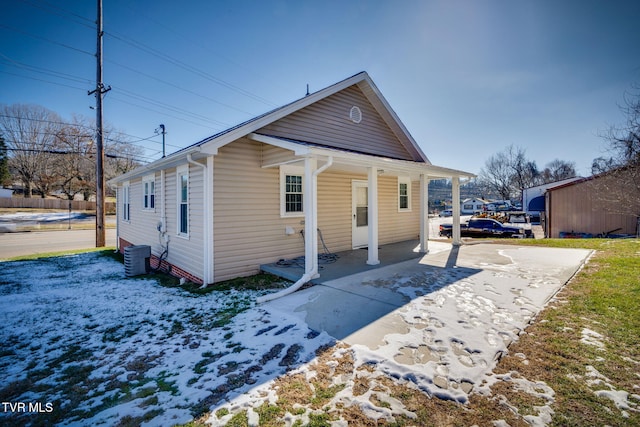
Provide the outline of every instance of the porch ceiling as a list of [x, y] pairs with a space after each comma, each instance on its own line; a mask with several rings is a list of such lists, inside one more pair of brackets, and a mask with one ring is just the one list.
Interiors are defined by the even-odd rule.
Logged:
[[448, 178], [458, 177], [463, 178], [474, 178], [475, 174], [463, 171], [441, 167], [430, 164], [389, 158], [317, 146], [301, 141], [279, 138], [253, 133], [248, 135], [250, 139], [291, 151], [294, 156], [279, 163], [274, 163], [264, 167], [275, 167], [285, 164], [294, 165], [303, 163], [305, 157], [314, 157], [323, 163], [332, 157], [333, 163], [330, 169], [366, 175], [368, 168], [374, 167], [378, 169], [378, 174], [386, 176], [409, 176], [416, 181], [422, 173], [431, 179]]

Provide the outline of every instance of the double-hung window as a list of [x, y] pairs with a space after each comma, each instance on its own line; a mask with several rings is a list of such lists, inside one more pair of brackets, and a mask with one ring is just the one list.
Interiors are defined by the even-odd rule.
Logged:
[[411, 211], [411, 183], [410, 178], [406, 177], [398, 177], [398, 211]]
[[287, 217], [304, 216], [304, 177], [303, 168], [292, 166], [280, 166], [280, 184], [281, 216]]
[[143, 178], [143, 209], [148, 210], [155, 210], [155, 175], [150, 175]]
[[121, 195], [122, 199], [122, 217], [124, 221], [130, 221], [130, 189], [129, 182], [125, 182], [123, 186]]
[[188, 166], [178, 168], [177, 174], [177, 201], [178, 219], [177, 223], [178, 227], [177, 231], [179, 235], [188, 236], [189, 232], [189, 183]]

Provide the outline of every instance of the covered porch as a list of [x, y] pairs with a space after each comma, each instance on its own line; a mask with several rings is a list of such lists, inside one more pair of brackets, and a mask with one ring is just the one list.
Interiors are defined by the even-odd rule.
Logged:
[[[405, 241], [378, 246], [378, 253], [381, 261], [376, 265], [367, 264], [368, 252], [367, 248], [362, 248], [339, 252], [326, 257], [321, 254], [318, 262], [319, 276], [309, 281], [314, 284], [320, 284], [351, 275], [384, 267], [413, 259], [421, 258], [424, 254], [420, 249], [420, 243], [418, 239]], [[260, 270], [294, 282], [305, 273], [305, 261], [302, 257], [294, 260], [285, 260], [260, 266]], [[431, 253], [438, 252], [451, 248], [451, 243], [432, 241], [428, 243]]]
[[[299, 181], [302, 191], [302, 224], [304, 228], [304, 256], [294, 267], [275, 264], [263, 265], [261, 269], [294, 281], [294, 285], [282, 292], [260, 298], [262, 302], [291, 293], [306, 283], [316, 280], [321, 276], [322, 281], [356, 272], [392, 264], [421, 256], [429, 252], [428, 182], [432, 179], [448, 178], [452, 180], [453, 194], [453, 245], [460, 245], [460, 178], [472, 178], [473, 174], [436, 166], [426, 162], [414, 162], [332, 149], [305, 142], [252, 133], [247, 138], [264, 144], [262, 159], [262, 168], [281, 168], [298, 168]], [[318, 177], [328, 170], [354, 176], [351, 180], [352, 214], [353, 226], [351, 233], [353, 250], [342, 252], [330, 270], [320, 263], [322, 250], [319, 245], [318, 232]], [[406, 210], [416, 212], [419, 227], [418, 240], [384, 245], [380, 245], [380, 180], [384, 178], [388, 181], [389, 177], [397, 177], [398, 187], [410, 188], [413, 183], [417, 183], [418, 199], [413, 207]], [[407, 199], [411, 198], [411, 191], [407, 190]], [[398, 200], [397, 211], [403, 208]]]

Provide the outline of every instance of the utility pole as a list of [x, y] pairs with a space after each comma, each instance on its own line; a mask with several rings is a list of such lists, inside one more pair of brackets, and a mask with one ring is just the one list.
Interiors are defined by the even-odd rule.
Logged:
[[104, 165], [104, 151], [103, 120], [102, 103], [104, 94], [111, 89], [104, 86], [103, 81], [103, 69], [102, 46], [103, 30], [102, 7], [102, 0], [97, 0], [97, 51], [96, 56], [97, 62], [96, 85], [96, 89], [89, 92], [89, 95], [95, 94], [96, 98], [96, 247], [103, 247], [106, 245], [105, 230], [105, 190]]

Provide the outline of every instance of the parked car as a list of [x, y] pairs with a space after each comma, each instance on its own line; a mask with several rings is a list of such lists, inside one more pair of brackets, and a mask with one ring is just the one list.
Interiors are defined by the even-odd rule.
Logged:
[[533, 235], [530, 216], [526, 212], [520, 211], [513, 211], [507, 213], [507, 219], [503, 225], [520, 228], [525, 238], [534, 237]]
[[[460, 225], [461, 231], [461, 236], [466, 237], [524, 237], [524, 233], [522, 229], [517, 227], [503, 225], [503, 224], [496, 220], [487, 218], [471, 218], [469, 221]], [[452, 224], [441, 224], [439, 235], [445, 237], [452, 237]]]
[[444, 210], [439, 213], [439, 217], [451, 217], [452, 215], [452, 211], [451, 209], [448, 209]]

